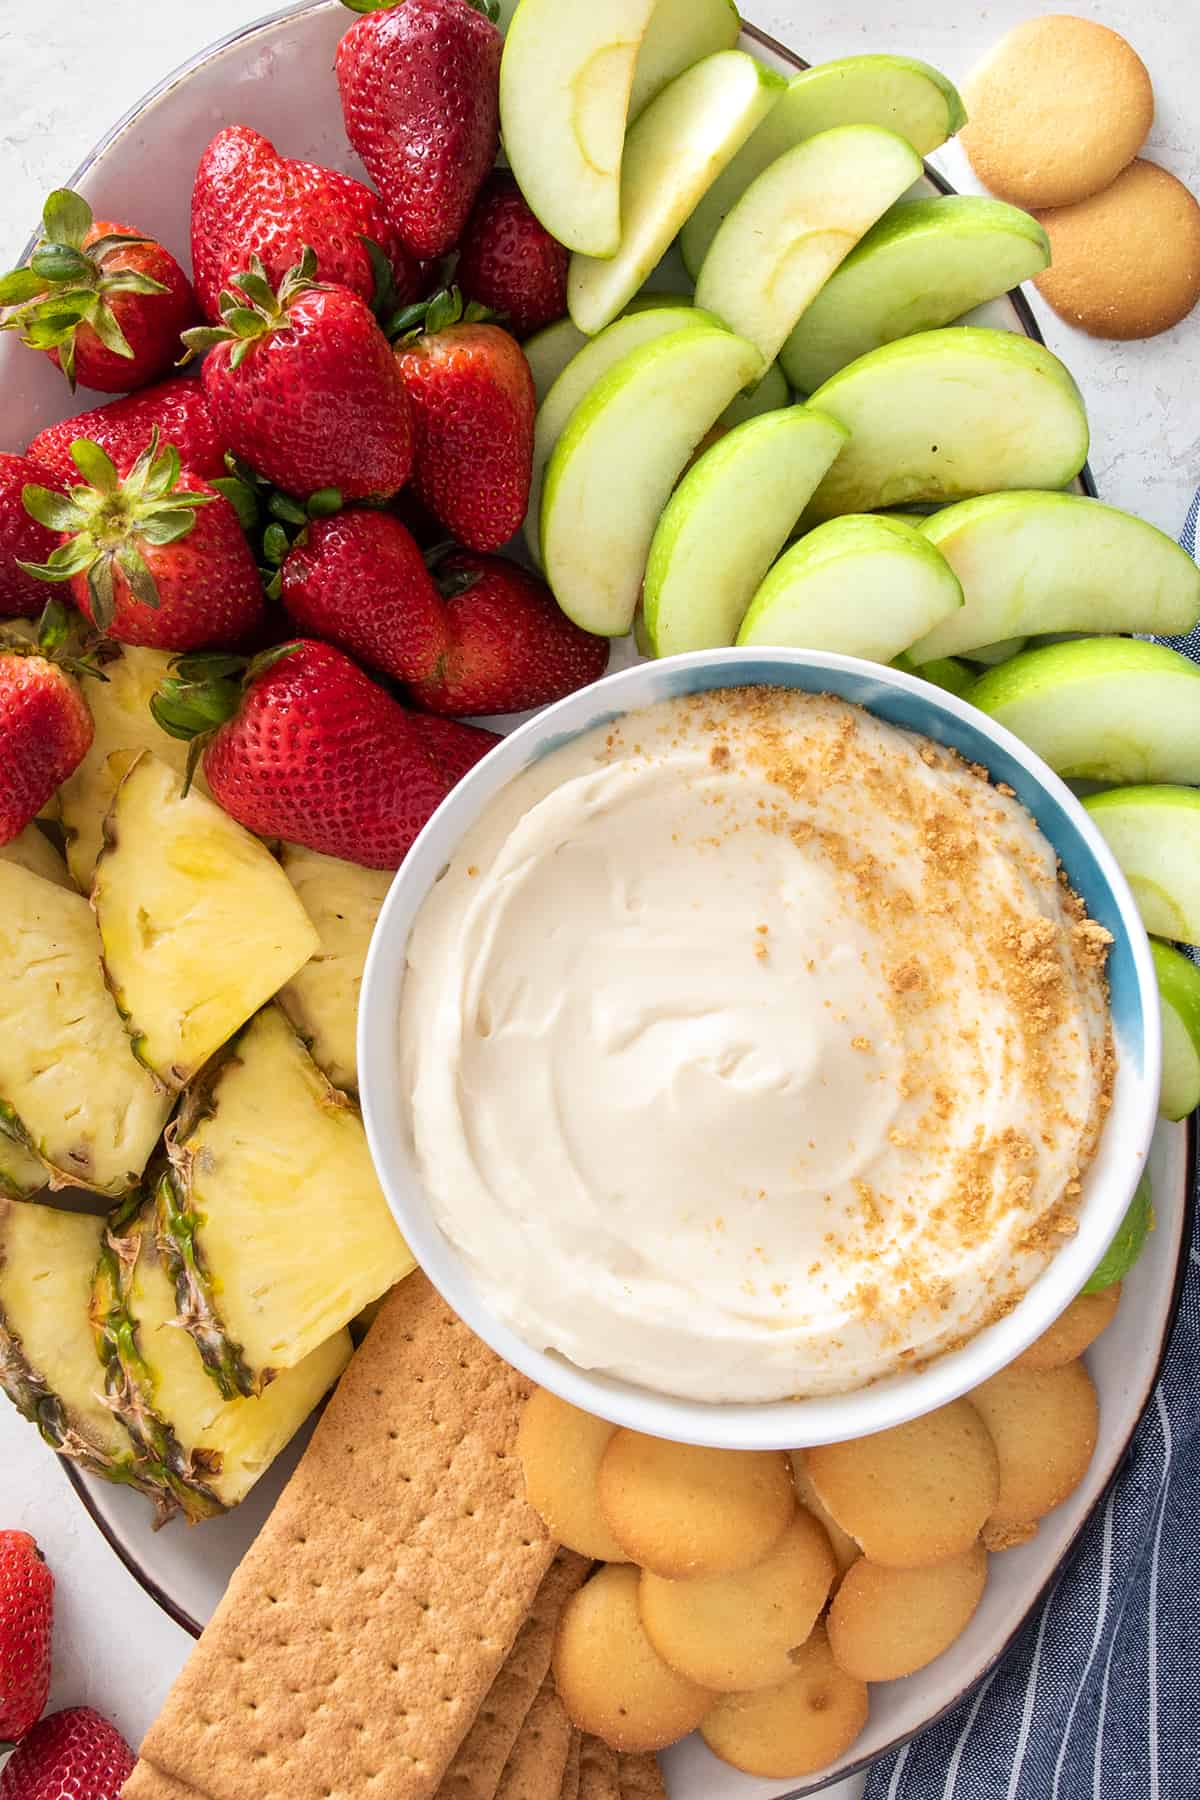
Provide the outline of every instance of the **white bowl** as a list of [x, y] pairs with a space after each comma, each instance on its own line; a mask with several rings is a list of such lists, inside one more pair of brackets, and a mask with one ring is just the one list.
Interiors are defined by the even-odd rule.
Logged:
[[[791, 1448], [873, 1433], [938, 1407], [986, 1380], [1041, 1334], [1080, 1290], [1108, 1246], [1125, 1213], [1147, 1155], [1157, 1116], [1161, 1053], [1157, 986], [1146, 935], [1130, 891], [1102, 838], [1070, 791], [1030, 749], [968, 704], [919, 679], [853, 658], [804, 651], [733, 649], [687, 655], [630, 667], [548, 708], [507, 737], [451, 793], [415, 841], [387, 896], [368, 956], [359, 1010], [359, 1065], [363, 1113], [375, 1164], [393, 1213], [421, 1265], [455, 1312], [504, 1359], [562, 1398], [615, 1423], [680, 1441], [734, 1448]], [[1076, 1232], [1007, 1316], [916, 1372], [898, 1374], [847, 1394], [752, 1404], [684, 1401], [596, 1372], [530, 1346], [497, 1317], [464, 1259], [436, 1223], [400, 1123], [401, 1076], [398, 1025], [409, 933], [424, 899], [496, 792], [544, 753], [588, 730], [663, 700], [708, 689], [755, 683], [837, 694], [895, 725], [922, 733], [987, 767], [995, 780], [1007, 782], [1036, 819], [1092, 916], [1114, 935], [1109, 970], [1118, 1070], [1111, 1110], [1084, 1185]]]

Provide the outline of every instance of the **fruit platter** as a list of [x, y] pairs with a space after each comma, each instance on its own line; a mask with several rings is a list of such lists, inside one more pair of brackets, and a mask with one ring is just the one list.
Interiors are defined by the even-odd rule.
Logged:
[[[210, 1773], [172, 1698], [127, 1788], [131, 1800], [250, 1792], [243, 1753], [283, 1770], [271, 1794], [329, 1793], [292, 1743], [285, 1674], [236, 1633], [306, 1562], [281, 1555], [338, 1504], [403, 1589], [427, 1526], [461, 1603], [439, 1617], [449, 1725], [413, 1674], [391, 1754], [367, 1742], [346, 1778], [355, 1797], [386, 1767], [394, 1793], [791, 1800], [864, 1766], [935, 1718], [996, 1666], [1104, 1497], [1156, 1382], [1187, 1257], [1200, 1025], [1200, 672], [1166, 643], [1200, 623], [1200, 570], [1166, 535], [1094, 495], [1085, 399], [1018, 290], [1050, 262], [1042, 225], [1006, 201], [956, 194], [922, 163], [965, 124], [960, 94], [926, 63], [871, 54], [813, 68], [716, 1], [309, 0], [214, 45], [145, 98], [47, 201], [41, 229], [0, 287], [7, 439], [0, 475], [0, 1386], [48, 1443], [113, 1551], [200, 1646], [186, 1674], [220, 1709], [224, 1662], [251, 1668], [227, 1703], [264, 1716]], [[833, 783], [860, 748], [868, 819], [941, 782], [938, 815], [912, 813], [927, 862], [1012, 840], [1026, 898], [1046, 854], [1049, 898], [1003, 922], [1016, 1032], [1095, 1036], [1040, 1141], [1065, 1136], [1053, 1199], [1012, 1243], [1013, 1286], [963, 1311], [962, 1341], [1019, 1315], [1023, 1294], [1088, 1224], [1102, 1182], [1116, 1210], [1057, 1320], [1016, 1342], [1004, 1367], [887, 1430], [732, 1448], [728, 1437], [623, 1430], [518, 1375], [444, 1305], [435, 1260], [413, 1256], [373, 1122], [391, 1109], [428, 1137], [419, 1037], [471, 936], [469, 904], [425, 933], [440, 948], [404, 1082], [381, 1095], [358, 1005], [376, 924], [502, 736], [622, 669], [735, 651], [844, 663], [1030, 754], [1108, 872], [1097, 904], [1002, 759], [960, 757], [932, 723], [917, 752], [810, 681], [815, 738]], [[752, 768], [802, 803], [763, 689], [752, 718], [670, 724], [714, 785]], [[1106, 947], [1147, 986], [1145, 1064], [1163, 1074], [1152, 1144], [1113, 1075]], [[533, 1168], [547, 1129], [501, 1085], [461, 1125]], [[475, 1482], [464, 1510], [434, 1475], [415, 1524], [381, 1489], [409, 1489], [455, 1408], [457, 1449]], [[925, 975], [889, 902], [889, 1019], [911, 1020]], [[660, 1391], [743, 1398], [701, 1359], [715, 1311], [696, 1334], [690, 1389], [627, 1358], [616, 1374]], [[835, 1395], [961, 1350], [943, 1327], [847, 1377]], [[385, 1687], [410, 1668], [381, 1601], [362, 1630]], [[883, 1522], [857, 1504], [860, 1491], [933, 1473], [923, 1500]], [[295, 1591], [287, 1600], [310, 1667], [343, 1629]], [[979, 1195], [954, 1144], [957, 1247], [977, 1255]], [[614, 714], [596, 761], [618, 786], [646, 759]], [[423, 906], [492, 881], [452, 845]], [[773, 914], [747, 938], [748, 986], [785, 955]], [[1036, 1151], [1008, 1126], [1009, 1191], [1029, 1205]], [[862, 1010], [847, 1069], [880, 1052], [853, 984], [841, 1020]], [[935, 1476], [966, 1493], [933, 1528]], [[830, 829], [788, 819], [789, 858]], [[892, 1202], [847, 1177], [870, 1223]], [[862, 1331], [887, 1308], [860, 1279]], [[894, 1113], [885, 1155], [916, 1153]], [[933, 1085], [926, 1134], [955, 1109]], [[744, 1046], [718, 1070], [741, 1093]], [[536, 1345], [571, 1360], [551, 1320]], [[928, 910], [957, 930], [949, 887]], [[535, 1123], [504, 1146], [506, 1112]]]

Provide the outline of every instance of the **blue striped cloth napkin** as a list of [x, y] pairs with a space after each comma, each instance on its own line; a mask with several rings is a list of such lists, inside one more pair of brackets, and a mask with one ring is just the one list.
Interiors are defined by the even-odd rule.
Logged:
[[[1196, 1621], [1200, 1596], [1200, 1247], [1191, 1248], [1180, 1309], [1160, 1382], [1133, 1439], [1126, 1465], [1045, 1600], [1002, 1663], [969, 1695], [910, 1743], [872, 1767], [864, 1800], [1196, 1800], [1200, 1793], [1200, 1651]], [[1200, 492], [1192, 504], [1179, 542], [1196, 557]], [[1200, 627], [1186, 638], [1161, 640], [1200, 661]]]

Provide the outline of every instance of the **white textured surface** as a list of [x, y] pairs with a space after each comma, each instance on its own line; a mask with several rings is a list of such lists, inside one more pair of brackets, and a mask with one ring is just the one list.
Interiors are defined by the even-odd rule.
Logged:
[[[0, 261], [11, 264], [35, 225], [44, 191], [66, 179], [97, 138], [144, 90], [212, 39], [258, 16], [252, 0], [208, 0], [202, 8], [180, 0], [106, 0], [106, 5], [20, 10], [16, 0], [0, 0]], [[0, 1411], [0, 1524], [35, 1531], [59, 1579], [54, 1704], [88, 1701], [111, 1715], [134, 1742], [154, 1715], [191, 1641], [165, 1618], [112, 1556], [77, 1503], [52, 1455], [7, 1406]], [[1049, 343], [1071, 366], [1087, 398], [1093, 429], [1093, 465], [1102, 495], [1174, 532], [1200, 476], [1200, 313], [1171, 333], [1143, 344], [1100, 344], [1066, 328], [1034, 298]], [[765, 0], [752, 11], [757, 23], [813, 60], [868, 50], [904, 51], [924, 57], [961, 79], [981, 51], [1014, 22], [1047, 9], [1026, 0], [996, 0], [982, 8], [945, 0], [847, 0], [839, 9], [801, 6], [794, 0]], [[1159, 105], [1148, 153], [1200, 190], [1200, 142], [1187, 128], [1200, 75], [1200, 10], [1193, 0], [1107, 0], [1103, 7], [1081, 0], [1074, 9], [1126, 32], [1151, 69]], [[955, 185], [974, 186], [957, 151], [943, 163]], [[852, 1785], [831, 1792], [831, 1800], [857, 1792]]]

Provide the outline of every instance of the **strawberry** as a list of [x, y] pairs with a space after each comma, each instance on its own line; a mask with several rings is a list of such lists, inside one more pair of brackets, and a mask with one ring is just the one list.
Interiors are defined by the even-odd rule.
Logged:
[[30, 457], [0, 451], [0, 615], [35, 617], [41, 613], [46, 597], [40, 582], [19, 566], [20, 562], [45, 562], [58, 543], [56, 534], [36, 521], [26, 512], [22, 500], [23, 488], [30, 484], [49, 486], [55, 481], [49, 470]]
[[442, 602], [417, 543], [399, 519], [382, 512], [348, 510], [333, 517], [313, 522], [300, 535], [282, 563], [280, 593], [289, 616], [302, 631], [339, 646], [359, 661], [400, 681], [414, 679], [435, 662], [446, 644]]
[[26, 1736], [41, 1715], [47, 1699], [50, 1679], [54, 1580], [33, 1537], [24, 1531], [0, 1530], [0, 1741], [11, 1744]]
[[50, 471], [53, 479], [48, 485], [71, 486], [79, 477], [70, 453], [71, 444], [78, 438], [88, 439], [106, 451], [122, 474], [128, 471], [157, 428], [161, 441], [175, 445], [183, 464], [192, 474], [207, 479], [224, 474], [223, 446], [218, 437], [200, 380], [177, 376], [42, 429], [31, 442], [26, 453]]
[[493, 733], [452, 719], [430, 714], [410, 714], [417, 738], [433, 761], [446, 785], [447, 792], [458, 783], [493, 745], [501, 740]]
[[91, 1707], [81, 1706], [58, 1711], [42, 1719], [19, 1746], [0, 1775], [0, 1800], [118, 1800], [124, 1784], [135, 1767], [136, 1758], [116, 1729]]
[[[214, 798], [247, 829], [267, 838], [279, 837], [368, 867], [395, 868], [451, 786], [444, 744], [438, 757], [427, 747], [424, 723], [368, 678], [341, 650], [310, 640], [299, 640], [254, 659], [239, 680], [229, 658], [183, 658], [151, 704], [157, 723], [176, 737], [201, 738], [203, 770]], [[458, 769], [467, 763], [467, 744], [481, 757], [497, 741], [491, 734], [460, 725], [455, 742]]]
[[319, 165], [281, 157], [268, 139], [246, 125], [223, 128], [209, 143], [198, 164], [192, 196], [191, 235], [195, 290], [202, 312], [214, 323], [221, 322], [219, 296], [257, 254], [273, 287], [278, 287], [307, 244], [314, 248], [319, 278], [348, 288], [372, 304], [382, 279], [391, 305], [413, 301], [422, 290], [422, 271], [397, 238], [378, 197], [357, 180]]
[[243, 298], [228, 293], [223, 304], [224, 325], [188, 331], [184, 338], [191, 348], [211, 350], [202, 369], [205, 389], [216, 426], [228, 449], [277, 487], [304, 498], [323, 488], [337, 488], [345, 499], [388, 497], [408, 479], [412, 457], [412, 421], [404, 384], [387, 341], [366, 303], [349, 289], [315, 284], [316, 254], [307, 246], [298, 265], [289, 272], [275, 295], [256, 256], [237, 280]]
[[462, 715], [497, 713], [544, 705], [599, 677], [607, 663], [609, 644], [582, 631], [562, 613], [546, 585], [506, 559], [461, 552], [441, 560], [432, 576], [415, 541], [400, 522], [387, 514], [348, 511], [306, 527], [281, 565], [282, 603], [299, 628], [338, 645], [365, 664], [409, 685], [415, 700], [433, 712]]
[[465, 295], [502, 316], [519, 339], [562, 317], [567, 311], [568, 250], [551, 236], [529, 208], [514, 177], [506, 170], [496, 170], [486, 179], [461, 239], [455, 278]]
[[262, 582], [233, 505], [210, 485], [182, 469], [178, 451], [171, 445], [159, 451], [157, 431], [123, 477], [100, 446], [82, 439], [72, 445], [72, 458], [85, 481], [63, 494], [35, 485], [24, 490], [25, 507], [37, 521], [61, 534], [59, 544], [44, 565], [22, 565], [44, 582], [69, 584], [75, 604], [97, 628], [125, 643], [182, 651], [216, 643], [233, 643], [254, 627], [263, 611]]
[[497, 550], [518, 531], [528, 506], [536, 404], [533, 377], [523, 353], [511, 335], [495, 324], [480, 321], [476, 307], [463, 308], [461, 293], [456, 287], [401, 315], [402, 336], [395, 353], [412, 406], [414, 430], [414, 484], [420, 499], [456, 539], [471, 550]]
[[36, 817], [60, 785], [73, 773], [91, 746], [94, 733], [92, 717], [76, 680], [60, 657], [67, 633], [66, 609], [49, 607], [37, 647], [0, 648], [0, 845], [10, 842]]
[[164, 246], [126, 226], [109, 221], [94, 221], [90, 206], [82, 197], [65, 187], [50, 194], [43, 210], [43, 234], [28, 262], [0, 279], [0, 305], [15, 308], [2, 323], [2, 329], [19, 330], [26, 345], [46, 352], [62, 371], [73, 391], [77, 382], [100, 391], [121, 392], [142, 386], [166, 374], [180, 356], [179, 334], [197, 319], [195, 298], [184, 271]]
[[457, 242], [483, 180], [495, 162], [499, 144], [499, 70], [503, 40], [496, 26], [467, 0], [343, 0], [360, 17], [343, 35], [336, 54], [336, 70], [347, 136], [376, 186], [404, 244], [419, 259], [444, 256]]

